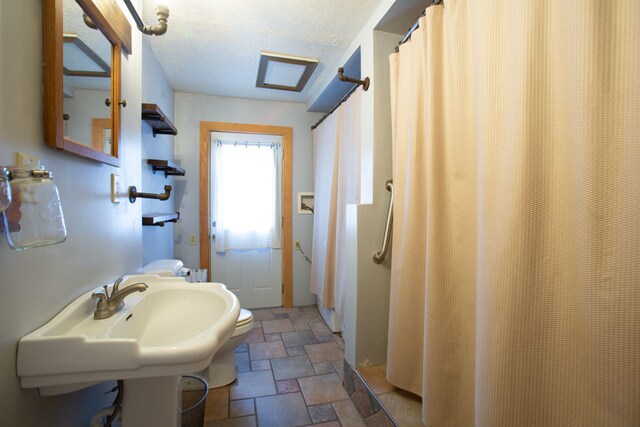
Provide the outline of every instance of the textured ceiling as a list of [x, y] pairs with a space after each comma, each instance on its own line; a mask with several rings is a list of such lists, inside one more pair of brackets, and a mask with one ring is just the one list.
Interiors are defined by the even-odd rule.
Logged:
[[[142, 15], [146, 24], [150, 25], [156, 22], [154, 10], [158, 3], [167, 3], [170, 11], [168, 32], [162, 36], [146, 36], [173, 89], [178, 91], [257, 99], [279, 100], [299, 102], [311, 102], [307, 98], [309, 89], [317, 78], [328, 71], [326, 67], [338, 61], [381, 0], [168, 0], [144, 0]], [[305, 89], [302, 93], [256, 88], [255, 84], [261, 50], [319, 58], [320, 62]]]

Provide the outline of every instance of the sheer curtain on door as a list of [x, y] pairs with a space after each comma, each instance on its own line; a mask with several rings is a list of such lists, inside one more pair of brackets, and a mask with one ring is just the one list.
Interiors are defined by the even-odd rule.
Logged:
[[360, 200], [360, 100], [362, 89], [357, 89], [342, 105], [329, 116], [313, 131], [314, 149], [314, 168], [315, 172], [314, 187], [314, 215], [311, 278], [311, 292], [319, 296], [323, 307], [333, 308], [342, 317], [346, 282], [346, 271], [347, 267], [345, 250], [346, 242], [346, 208], [348, 204], [357, 204]]
[[390, 382], [423, 396], [423, 422], [429, 426], [558, 426], [640, 425], [640, 190], [640, 4], [637, 0], [556, 2], [450, 1], [429, 8], [410, 41], [391, 57], [394, 185], [395, 195], [389, 339], [387, 375]]
[[259, 146], [254, 144], [230, 143], [223, 143], [213, 140], [211, 146], [213, 171], [212, 176], [212, 186], [213, 190], [212, 210], [215, 214], [216, 227], [215, 252], [224, 252], [228, 249], [239, 249], [280, 248], [281, 216], [277, 214], [281, 198], [278, 183], [278, 149], [270, 144]]

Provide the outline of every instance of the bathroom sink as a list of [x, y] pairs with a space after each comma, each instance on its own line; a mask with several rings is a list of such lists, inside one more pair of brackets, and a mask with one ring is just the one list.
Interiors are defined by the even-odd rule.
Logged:
[[214, 354], [233, 333], [240, 310], [238, 299], [220, 283], [187, 283], [183, 278], [163, 277], [152, 275], [127, 276], [120, 289], [139, 281], [148, 284], [147, 291], [133, 293], [124, 300], [124, 306], [109, 319], [93, 320], [96, 301], [90, 297], [94, 290], [79, 297], [46, 324], [20, 340], [17, 355], [17, 372], [23, 388], [54, 387], [76, 384], [87, 384], [116, 379], [136, 379], [180, 375], [201, 370], [208, 366]]

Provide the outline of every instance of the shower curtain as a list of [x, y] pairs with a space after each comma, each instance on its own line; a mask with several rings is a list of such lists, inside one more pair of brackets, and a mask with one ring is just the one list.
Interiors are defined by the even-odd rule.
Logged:
[[353, 94], [318, 126], [313, 132], [314, 156], [314, 215], [311, 276], [311, 292], [319, 296], [323, 307], [333, 308], [342, 319], [346, 285], [347, 262], [346, 247], [346, 208], [348, 204], [356, 204], [360, 202], [360, 100], [362, 89], [357, 89]]
[[479, 1], [445, 0], [445, 4], [428, 8], [411, 40], [390, 57], [392, 93], [394, 208], [389, 339], [387, 375], [389, 382], [423, 396], [423, 422], [429, 426], [640, 426], [640, 3], [636, 0], [596, 1]]

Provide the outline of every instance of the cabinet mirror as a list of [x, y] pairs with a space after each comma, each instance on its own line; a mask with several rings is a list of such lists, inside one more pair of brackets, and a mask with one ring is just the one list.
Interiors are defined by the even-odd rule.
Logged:
[[[126, 106], [126, 101], [121, 99], [120, 86], [121, 39], [106, 17], [121, 11], [113, 1], [94, 0], [45, 0], [43, 21], [44, 93], [44, 118], [45, 140], [49, 146], [100, 162], [116, 166], [120, 165], [119, 143], [120, 129], [119, 113], [122, 107]], [[118, 8], [116, 12], [103, 13], [106, 8]]]

